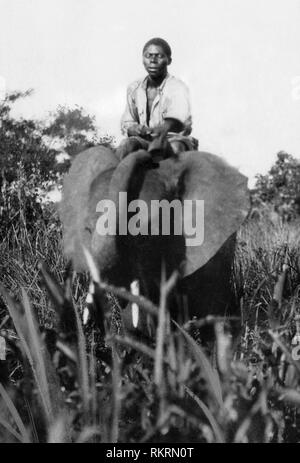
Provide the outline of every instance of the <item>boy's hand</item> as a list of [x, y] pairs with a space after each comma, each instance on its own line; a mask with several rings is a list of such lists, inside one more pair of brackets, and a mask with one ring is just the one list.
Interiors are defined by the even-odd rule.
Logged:
[[164, 151], [167, 147], [167, 141], [165, 137], [158, 136], [160, 137], [155, 137], [150, 144], [148, 150], [150, 152], [160, 151]]
[[128, 132], [128, 136], [136, 136], [145, 137], [150, 135], [151, 133], [151, 129], [143, 125], [138, 124], [128, 128], [127, 134]]
[[151, 155], [154, 162], [158, 162], [168, 157], [168, 151], [167, 149], [168, 145], [166, 137], [164, 135], [163, 137], [160, 135], [153, 139], [149, 146], [148, 151]]
[[161, 126], [158, 126], [152, 129], [151, 133], [152, 137], [152, 138], [156, 138], [160, 137], [163, 133], [166, 133], [165, 127], [163, 125], [159, 125]]

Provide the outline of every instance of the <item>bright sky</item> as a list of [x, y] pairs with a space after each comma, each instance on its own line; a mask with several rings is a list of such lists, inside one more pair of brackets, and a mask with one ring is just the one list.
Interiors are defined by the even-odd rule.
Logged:
[[183, 79], [190, 88], [194, 121], [194, 136], [198, 137], [200, 149], [220, 154], [250, 177], [259, 172], [264, 173], [274, 161], [276, 152], [283, 149], [300, 158], [300, 0], [57, 0], [0, 0], [0, 84], [5, 79], [7, 90], [34, 88], [35, 94], [17, 107], [18, 114], [25, 116], [45, 117], [47, 111], [54, 110], [58, 104], [81, 105], [96, 116], [102, 131], [119, 136], [119, 121], [125, 105], [126, 86], [132, 81], [144, 75], [141, 57], [141, 50], [145, 42], [153, 36], [161, 36], [169, 42], [173, 51], [173, 62], [169, 69], [170, 73]]

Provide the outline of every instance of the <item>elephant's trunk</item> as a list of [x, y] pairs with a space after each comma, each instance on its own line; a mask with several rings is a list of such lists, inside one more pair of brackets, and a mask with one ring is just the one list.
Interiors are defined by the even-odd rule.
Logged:
[[125, 192], [130, 193], [131, 199], [137, 198], [146, 170], [152, 165], [152, 159], [151, 154], [144, 150], [139, 150], [128, 155], [117, 167], [111, 179], [109, 191], [109, 199], [113, 201], [119, 208], [119, 192]]
[[[119, 193], [123, 192], [128, 194], [128, 201], [138, 198], [139, 191], [146, 171], [152, 165], [152, 159], [150, 154], [143, 150], [139, 150], [130, 154], [120, 162], [113, 174], [110, 182], [108, 198], [115, 206], [117, 213], [116, 235], [118, 235], [119, 229], [119, 223], [126, 212], [123, 208], [128, 207], [127, 204], [119, 204]], [[99, 264], [100, 270], [104, 273], [104, 277], [108, 277], [110, 280], [114, 280], [116, 275], [119, 275], [124, 284], [124, 274], [129, 273], [122, 270], [121, 265], [122, 259], [119, 259], [119, 254], [118, 237], [113, 235], [101, 235], [95, 230], [92, 240], [92, 252]], [[130, 275], [128, 275], [128, 285], [130, 282]], [[115, 280], [114, 284], [119, 284]], [[114, 270], [119, 267], [117, 272]]]

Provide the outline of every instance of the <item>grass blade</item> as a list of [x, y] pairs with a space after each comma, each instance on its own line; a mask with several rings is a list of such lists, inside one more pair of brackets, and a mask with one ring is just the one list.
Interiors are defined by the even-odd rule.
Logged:
[[5, 289], [0, 285], [0, 290], [6, 302], [9, 312], [11, 316], [19, 338], [21, 343], [22, 348], [28, 360], [32, 370], [34, 378], [40, 397], [45, 416], [48, 421], [50, 421], [49, 408], [47, 400], [43, 392], [43, 388], [40, 381], [38, 372], [36, 366], [36, 360], [34, 357], [36, 353], [31, 347], [31, 339], [29, 335], [27, 321], [25, 316], [22, 312], [18, 307], [17, 303], [7, 294]]
[[45, 364], [43, 352], [45, 350], [45, 346], [43, 345], [38, 332], [32, 312], [29, 300], [24, 288], [22, 288], [22, 292], [23, 304], [27, 321], [28, 331], [28, 335], [32, 343], [30, 347], [33, 354], [34, 364], [39, 383], [42, 396], [47, 408], [48, 414], [52, 422], [53, 419], [53, 412], [51, 404], [48, 381]]
[[0, 425], [1, 425], [11, 434], [19, 441], [22, 443], [25, 443], [21, 434], [14, 430], [12, 426], [0, 417]]
[[84, 414], [87, 421], [88, 420], [89, 414], [89, 399], [90, 395], [89, 390], [89, 377], [87, 356], [86, 343], [81, 321], [77, 308], [74, 303], [74, 308], [76, 319], [78, 338], [78, 344], [79, 376], [79, 381], [81, 388]]
[[110, 434], [109, 432], [110, 438], [110, 443], [117, 443], [119, 434], [119, 421], [121, 409], [121, 393], [120, 389], [121, 385], [120, 368], [120, 361], [114, 342], [112, 345], [112, 356], [113, 360], [112, 377], [112, 406], [111, 419]]
[[11, 414], [21, 434], [21, 438], [22, 442], [26, 442], [29, 443], [30, 439], [28, 433], [22, 420], [20, 416], [9, 395], [1, 383], [0, 384], [0, 394]]
[[225, 441], [221, 430], [217, 422], [212, 414], [208, 408], [201, 399], [197, 396], [187, 387], [185, 387], [185, 389], [189, 396], [195, 400], [195, 401], [206, 417], [210, 424], [214, 432], [216, 438], [216, 442], [219, 443], [225, 443]]
[[174, 321], [173, 321], [186, 340], [193, 354], [195, 359], [205, 376], [207, 381], [208, 386], [208, 390], [215, 400], [218, 405], [223, 409], [222, 391], [219, 378], [216, 371], [214, 371], [210, 363], [207, 358], [202, 349], [188, 333], [183, 329]]

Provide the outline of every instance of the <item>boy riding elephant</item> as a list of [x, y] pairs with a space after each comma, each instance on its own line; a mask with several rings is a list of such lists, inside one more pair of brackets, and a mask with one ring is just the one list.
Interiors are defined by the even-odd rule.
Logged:
[[168, 74], [168, 65], [172, 63], [171, 49], [168, 43], [160, 38], [153, 38], [146, 43], [143, 49], [143, 63], [148, 75], [144, 78], [136, 81], [129, 85], [127, 92], [127, 102], [126, 109], [121, 122], [122, 133], [128, 137], [122, 141], [116, 152], [120, 160], [130, 153], [139, 149], [149, 150], [153, 153], [165, 152], [165, 157], [185, 151], [197, 150], [198, 144], [197, 140], [190, 136], [192, 129], [192, 121], [188, 89], [182, 81]]

